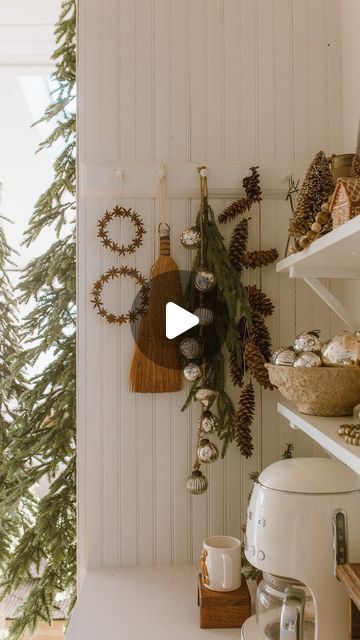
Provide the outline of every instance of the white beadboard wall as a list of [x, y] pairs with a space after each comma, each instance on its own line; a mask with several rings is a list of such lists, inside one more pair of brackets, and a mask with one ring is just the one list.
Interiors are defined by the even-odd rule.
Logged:
[[[128, 325], [122, 328], [107, 325], [92, 310], [89, 293], [93, 282], [107, 267], [125, 262], [147, 274], [155, 257], [156, 175], [160, 162], [167, 164], [169, 175], [169, 208], [173, 254], [181, 268], [189, 267], [192, 255], [180, 246], [179, 233], [193, 221], [198, 206], [196, 165], [207, 163], [212, 207], [218, 212], [238, 193], [244, 169], [259, 163], [266, 189], [261, 211], [252, 210], [250, 247], [277, 247], [282, 256], [286, 243], [289, 209], [284, 200], [287, 172], [300, 177], [307, 163], [320, 148], [330, 153], [342, 150], [342, 106], [340, 0], [79, 0], [79, 249], [78, 440], [79, 560], [81, 577], [86, 567], [196, 563], [202, 539], [208, 534], [223, 533], [238, 536], [244, 517], [249, 486], [248, 473], [279, 459], [287, 442], [294, 442], [297, 455], [312, 455], [317, 449], [307, 437], [291, 430], [276, 413], [276, 394], [257, 389], [257, 411], [253, 429], [255, 451], [251, 460], [242, 459], [233, 445], [225, 459], [209, 467], [210, 491], [193, 499], [184, 489], [194, 454], [197, 407], [180, 413], [186, 392], [169, 395], [138, 395], [128, 392], [128, 372], [134, 345]], [[275, 274], [272, 265], [244, 280], [259, 283], [274, 301], [277, 310], [269, 322], [274, 345], [291, 343], [296, 333], [307, 328], [321, 327], [326, 335], [333, 333], [338, 325], [327, 309], [303, 284]], [[120, 260], [99, 246], [95, 225], [106, 209], [120, 203], [114, 170], [120, 166], [124, 173], [124, 203], [142, 214], [147, 230], [144, 246], [134, 255]], [[132, 281], [110, 284], [104, 298], [114, 311], [128, 309], [135, 292]], [[113, 224], [112, 234], [124, 242], [132, 236], [128, 224]], [[230, 225], [223, 230], [229, 238]]]

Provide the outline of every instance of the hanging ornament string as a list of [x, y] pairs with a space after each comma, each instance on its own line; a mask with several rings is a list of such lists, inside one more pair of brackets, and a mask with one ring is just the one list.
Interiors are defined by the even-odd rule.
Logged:
[[[96, 312], [110, 324], [117, 324], [121, 325], [130, 322], [134, 322], [141, 316], [145, 315], [149, 300], [149, 288], [146, 280], [139, 270], [134, 267], [124, 265], [120, 267], [113, 266], [103, 273], [93, 285], [91, 292], [91, 301]], [[112, 211], [106, 211], [104, 215], [98, 222], [98, 230], [97, 235], [100, 239], [101, 244], [107, 249], [121, 256], [134, 254], [137, 249], [143, 244], [143, 237], [146, 232], [143, 222], [140, 216], [130, 208], [126, 209], [125, 207], [116, 205]], [[120, 277], [128, 277], [134, 279], [141, 289], [138, 306], [124, 313], [117, 315], [107, 310], [104, 305], [102, 297], [104, 286], [108, 283]], [[111, 221], [116, 219], [121, 220], [130, 220], [133, 224], [135, 228], [135, 234], [130, 243], [126, 245], [117, 242], [110, 237], [108, 230], [108, 226]], [[122, 170], [120, 169], [115, 172], [119, 180], [119, 200], [123, 201], [123, 187], [124, 179]]]

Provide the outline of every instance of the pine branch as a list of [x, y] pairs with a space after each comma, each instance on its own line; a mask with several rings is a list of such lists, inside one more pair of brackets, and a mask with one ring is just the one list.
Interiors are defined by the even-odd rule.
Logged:
[[[58, 238], [47, 251], [33, 259], [22, 272], [19, 285], [20, 301], [25, 304], [30, 303], [32, 308], [23, 322], [21, 337], [25, 348], [12, 360], [11, 371], [13, 376], [19, 375], [25, 366], [36, 365], [37, 373], [33, 375], [28, 388], [23, 389], [3, 471], [10, 480], [6, 486], [4, 510], [13, 510], [27, 499], [31, 509], [31, 518], [22, 522], [22, 533], [5, 568], [4, 581], [5, 591], [9, 593], [28, 579], [30, 567], [44, 565], [45, 569], [10, 629], [9, 640], [20, 640], [26, 632], [32, 633], [40, 619], [50, 624], [58, 592], [67, 592], [71, 598], [76, 592], [75, 419], [76, 403], [75, 380], [75, 180], [75, 116], [71, 105], [75, 96], [75, 71], [76, 11], [75, 0], [64, 0], [59, 21], [55, 28], [57, 47], [53, 57], [55, 64], [53, 100], [41, 120], [52, 123], [54, 127], [49, 137], [40, 145], [40, 149], [51, 147], [58, 141], [62, 141], [63, 148], [54, 163], [54, 176], [51, 185], [38, 199], [24, 237], [26, 247], [51, 228]], [[43, 478], [49, 479], [48, 493], [38, 500], [33, 494], [32, 487]], [[49, 363], [41, 368], [41, 360], [45, 356]]]

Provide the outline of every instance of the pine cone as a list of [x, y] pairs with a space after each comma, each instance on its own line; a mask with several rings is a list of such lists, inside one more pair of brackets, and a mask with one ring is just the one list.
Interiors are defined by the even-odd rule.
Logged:
[[273, 314], [275, 308], [272, 302], [268, 296], [264, 293], [255, 285], [250, 285], [246, 288], [250, 305], [253, 311], [260, 314], [265, 317]]
[[359, 178], [360, 176], [360, 156], [357, 152], [354, 156], [352, 164], [351, 175], [352, 177]]
[[256, 166], [252, 166], [254, 167], [250, 167], [251, 176], [244, 178], [243, 182], [243, 186], [245, 190], [248, 201], [252, 204], [256, 202], [260, 202], [262, 199], [262, 194], [260, 184], [260, 176], [257, 170], [260, 167]]
[[253, 450], [251, 427], [253, 421], [255, 408], [255, 395], [253, 386], [251, 380], [242, 391], [239, 400], [239, 407], [235, 419], [236, 441], [242, 455], [247, 458], [251, 457]]
[[242, 263], [241, 261], [246, 251], [248, 240], [248, 220], [243, 218], [238, 224], [233, 231], [229, 247], [229, 257], [232, 264], [240, 273], [242, 270]]
[[257, 313], [253, 313], [252, 316], [253, 325], [250, 334], [250, 336], [255, 345], [258, 347], [263, 357], [266, 362], [270, 361], [271, 355], [272, 354], [271, 339], [268, 327], [266, 325], [263, 316]]
[[265, 388], [273, 389], [269, 379], [268, 372], [264, 365], [265, 361], [261, 353], [259, 347], [255, 343], [251, 337], [247, 342], [245, 348], [245, 359], [247, 368], [251, 371], [258, 383]]
[[230, 375], [233, 385], [236, 386], [242, 387], [244, 378], [244, 360], [239, 361], [236, 353], [231, 351], [229, 360], [230, 366]]
[[278, 252], [275, 248], [271, 248], [273, 249], [248, 252], [243, 256], [242, 261], [242, 265], [246, 268], [250, 268], [254, 269], [259, 267], [265, 266], [272, 263], [276, 261], [278, 257]]
[[222, 213], [218, 215], [218, 222], [222, 224], [228, 222], [232, 220], [238, 216], [243, 214], [250, 209], [252, 202], [246, 198], [242, 198], [233, 202], [227, 207], [225, 209]]

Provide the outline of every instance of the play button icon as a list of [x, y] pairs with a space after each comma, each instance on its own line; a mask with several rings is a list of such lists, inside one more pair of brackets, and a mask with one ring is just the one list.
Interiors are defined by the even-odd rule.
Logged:
[[168, 302], [166, 305], [166, 337], [171, 340], [199, 324], [199, 318], [173, 302]]

